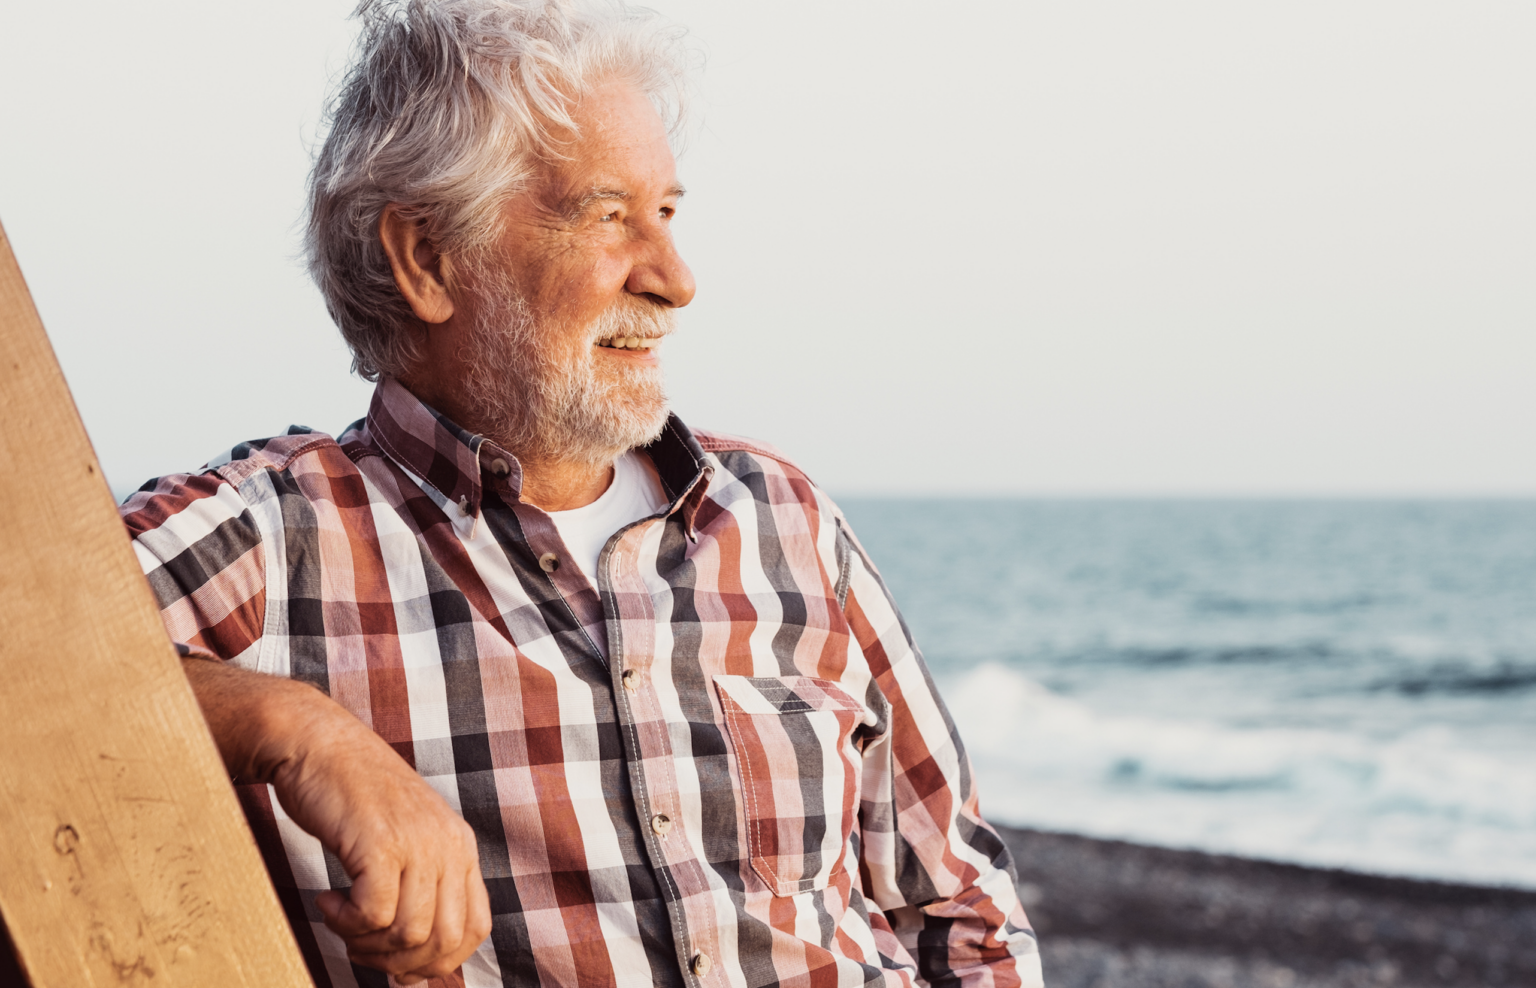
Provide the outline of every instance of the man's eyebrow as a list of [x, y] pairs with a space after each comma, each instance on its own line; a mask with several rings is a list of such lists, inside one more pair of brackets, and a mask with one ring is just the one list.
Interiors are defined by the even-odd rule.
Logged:
[[[577, 199], [567, 199], [562, 211], [572, 222], [580, 217], [592, 203], [606, 200], [627, 202], [633, 199], [632, 193], [623, 190], [598, 187], [590, 190]], [[667, 197], [682, 198], [686, 193], [686, 189], [680, 184], [676, 184], [667, 189]]]
[[631, 193], [621, 190], [605, 188], [593, 188], [574, 201], [567, 199], [569, 207], [564, 210], [567, 216], [573, 220], [579, 217], [592, 203], [605, 200], [622, 201], [629, 201], [632, 197]]

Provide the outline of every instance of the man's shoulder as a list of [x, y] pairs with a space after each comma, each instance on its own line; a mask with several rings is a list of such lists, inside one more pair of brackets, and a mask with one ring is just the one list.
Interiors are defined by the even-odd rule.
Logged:
[[[786, 483], [768, 485], [757, 496], [766, 496], [775, 501], [786, 499], [803, 502], [824, 502], [824, 506], [831, 506], [825, 494], [801, 466], [774, 445], [757, 439], [708, 430], [691, 429], [692, 434], [702, 450], [716, 462], [716, 476], [712, 486], [754, 475], [776, 476]], [[728, 476], [719, 476], [722, 469]]]
[[359, 439], [356, 425], [343, 432], [340, 439], [302, 425], [294, 425], [280, 435], [242, 442], [213, 458], [202, 468], [202, 472], [212, 472], [238, 487], [243, 481], [263, 472], [288, 473], [296, 469], [313, 468], [333, 472], [337, 470], [353, 471], [356, 459], [367, 451]]
[[802, 475], [804, 471], [782, 451], [772, 444], [759, 440], [711, 430], [691, 428], [692, 435], [706, 453], [716, 454], [717, 459], [720, 454], [743, 453], [770, 459]]
[[355, 460], [369, 451], [357, 438], [357, 428], [350, 428], [339, 438], [296, 424], [280, 435], [242, 442], [214, 457], [198, 469], [186, 473], [161, 476], [146, 482], [118, 508], [131, 531], [137, 534], [159, 526], [172, 517], [187, 511], [239, 513], [250, 494], [246, 484], [260, 475], [292, 475], [298, 473], [322, 473], [335, 480], [356, 472]]

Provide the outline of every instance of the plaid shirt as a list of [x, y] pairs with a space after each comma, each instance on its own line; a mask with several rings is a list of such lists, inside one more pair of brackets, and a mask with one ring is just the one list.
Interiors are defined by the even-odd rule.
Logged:
[[[304, 429], [237, 447], [196, 474], [160, 478], [133, 495], [121, 509], [173, 640], [243, 667], [312, 683], [376, 731], [474, 827], [494, 918], [492, 935], [462, 969], [468, 985], [652, 986], [1040, 985], [1037, 944], [1016, 897], [1010, 856], [980, 817], [970, 768], [953, 725], [886, 589], [834, 504], [778, 452], [757, 443], [688, 430], [675, 417], [649, 448], [670, 506], [614, 534], [603, 551], [595, 588], [571, 560], [548, 514], [519, 500], [520, 464], [490, 440], [462, 431], [389, 379], [377, 388], [368, 416], [336, 439]], [[385, 985], [383, 974], [351, 965], [313, 903], [317, 892], [350, 884], [338, 861], [288, 818], [268, 786], [238, 785], [242, 802], [318, 986]]]

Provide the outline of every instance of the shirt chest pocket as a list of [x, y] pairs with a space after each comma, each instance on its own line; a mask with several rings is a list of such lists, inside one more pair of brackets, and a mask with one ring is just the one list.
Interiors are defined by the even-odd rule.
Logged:
[[868, 711], [835, 682], [807, 677], [763, 678], [723, 675], [714, 677], [736, 763], [738, 789], [745, 820], [751, 867], [776, 895], [785, 896], [826, 888], [831, 878], [841, 870], [859, 802], [860, 756], [854, 730], [867, 719]]

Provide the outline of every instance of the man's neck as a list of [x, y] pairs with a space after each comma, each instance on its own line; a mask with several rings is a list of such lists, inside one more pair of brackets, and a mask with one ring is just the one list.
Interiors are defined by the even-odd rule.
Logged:
[[416, 373], [401, 376], [398, 381], [420, 400], [448, 417], [461, 428], [487, 436], [517, 457], [522, 469], [521, 499], [546, 511], [563, 511], [582, 507], [593, 502], [606, 491], [614, 476], [614, 460], [594, 463], [531, 455], [509, 444], [488, 425], [474, 408], [462, 402], [453, 390], [437, 386], [438, 381], [429, 374]]
[[563, 511], [583, 507], [597, 500], [608, 488], [614, 476], [614, 466], [612, 462], [597, 465], [556, 461], [529, 460], [515, 451], [522, 468], [521, 499], [546, 511]]

